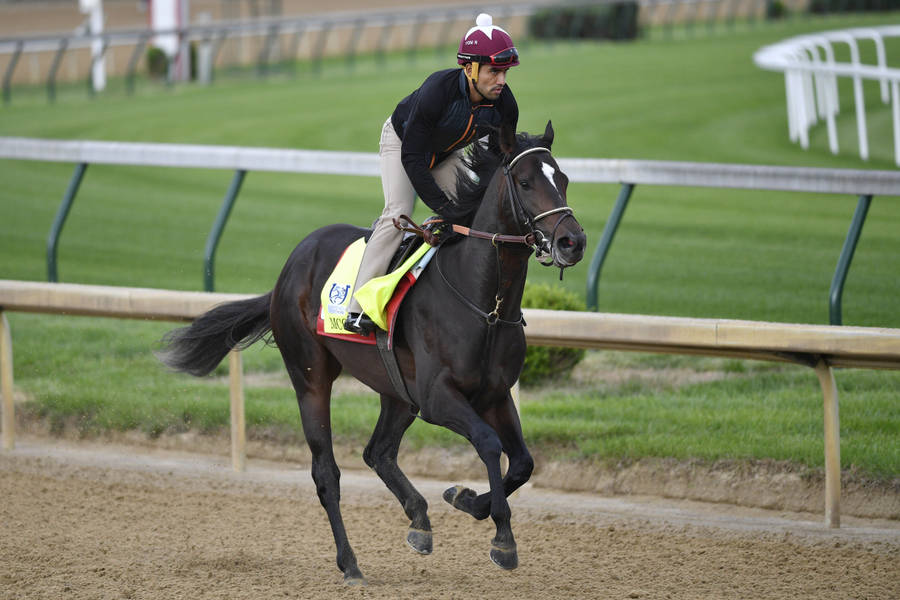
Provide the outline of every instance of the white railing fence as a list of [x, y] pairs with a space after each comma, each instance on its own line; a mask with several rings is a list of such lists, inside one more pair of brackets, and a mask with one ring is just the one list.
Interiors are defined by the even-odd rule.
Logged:
[[[900, 68], [888, 67], [884, 39], [900, 37], [900, 25], [830, 31], [793, 37], [762, 48], [755, 53], [754, 60], [758, 67], [784, 73], [789, 134], [791, 141], [799, 142], [804, 149], [809, 148], [809, 129], [823, 119], [826, 123], [830, 151], [837, 155], [839, 148], [835, 118], [840, 112], [837, 77], [847, 77], [852, 79], [859, 151], [860, 156], [864, 161], [869, 159], [869, 146], [863, 85], [863, 79], [878, 81], [881, 101], [892, 106], [892, 115], [895, 163], [900, 167]], [[876, 60], [875, 65], [862, 63], [860, 56], [860, 41], [869, 41], [874, 44]], [[835, 47], [838, 43], [849, 46], [850, 62], [836, 62]]]

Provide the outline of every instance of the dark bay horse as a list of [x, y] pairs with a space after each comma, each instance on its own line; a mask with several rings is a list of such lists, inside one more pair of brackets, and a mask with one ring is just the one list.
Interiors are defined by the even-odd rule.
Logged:
[[[566, 202], [567, 178], [550, 153], [554, 132], [549, 121], [542, 137], [531, 136], [500, 128], [501, 157], [482, 147], [475, 150], [468, 164], [477, 177], [459, 175], [458, 203], [472, 206], [471, 231], [492, 233], [485, 239], [472, 236], [444, 243], [402, 303], [394, 335], [394, 348], [413, 407], [403, 400], [391, 382], [374, 346], [316, 335], [321, 288], [346, 247], [369, 231], [348, 225], [331, 225], [310, 233], [292, 252], [270, 294], [222, 305], [201, 316], [189, 326], [168, 333], [161, 359], [170, 367], [199, 376], [209, 374], [233, 347], [247, 347], [270, 331], [280, 351], [297, 396], [303, 429], [312, 457], [311, 473], [334, 535], [338, 565], [347, 583], [366, 583], [347, 537], [340, 510], [339, 470], [333, 454], [330, 417], [330, 397], [333, 382], [343, 368], [381, 395], [381, 413], [363, 456], [401, 504], [411, 522], [406, 541], [416, 552], [429, 555], [433, 547], [426, 501], [396, 464], [399, 445], [417, 410], [424, 421], [450, 429], [469, 440], [486, 466], [490, 491], [480, 495], [460, 485], [449, 489], [442, 495], [450, 504], [480, 520], [490, 516], [497, 525], [489, 556], [500, 567], [513, 570], [518, 562], [507, 497], [528, 480], [534, 468], [510, 392], [522, 369], [526, 347], [520, 308], [529, 258], [533, 253], [545, 264], [565, 269], [582, 259], [587, 239]], [[509, 467], [504, 475], [501, 471], [501, 453], [507, 454]]]

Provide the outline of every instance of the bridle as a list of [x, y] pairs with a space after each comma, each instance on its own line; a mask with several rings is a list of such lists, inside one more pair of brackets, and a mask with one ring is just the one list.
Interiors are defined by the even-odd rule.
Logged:
[[[522, 325], [524, 321], [522, 314], [515, 320], [505, 320], [500, 318], [500, 309], [503, 299], [501, 295], [501, 277], [502, 269], [499, 245], [503, 243], [521, 244], [533, 248], [538, 259], [543, 263], [542, 257], [550, 256], [552, 262], [552, 244], [559, 226], [566, 217], [574, 217], [572, 208], [567, 206], [557, 207], [533, 216], [529, 214], [515, 190], [512, 171], [518, 162], [525, 156], [540, 152], [551, 153], [547, 147], [535, 147], [523, 151], [510, 160], [504, 167], [504, 174], [510, 204], [515, 221], [528, 231], [523, 235], [512, 235], [480, 231], [454, 224], [452, 231], [469, 237], [490, 240], [495, 249], [497, 265], [498, 283], [494, 309], [489, 313], [483, 311], [459, 291], [446, 277], [440, 267], [440, 261], [435, 257], [436, 269], [443, 280], [460, 301], [483, 318], [491, 330], [495, 324], [514, 325]], [[555, 214], [560, 214], [548, 239], [535, 225], [540, 220]], [[560, 267], [560, 279], [562, 274], [565, 267]]]
[[[462, 235], [491, 241], [495, 249], [498, 277], [498, 287], [493, 311], [489, 313], [482, 310], [459, 291], [446, 277], [440, 267], [440, 262], [437, 255], [434, 260], [436, 269], [444, 282], [461, 302], [483, 318], [491, 329], [495, 324], [514, 325], [522, 325], [524, 321], [521, 312], [517, 320], [505, 320], [500, 318], [499, 313], [503, 299], [500, 294], [502, 266], [500, 256], [500, 244], [508, 243], [525, 245], [533, 249], [538, 260], [545, 264], [544, 258], [549, 256], [552, 263], [552, 242], [561, 223], [566, 217], [574, 217], [572, 208], [567, 206], [557, 207], [532, 216], [525, 208], [515, 189], [512, 172], [517, 163], [524, 157], [531, 154], [542, 152], [551, 153], [547, 147], [535, 147], [523, 151], [510, 160], [503, 168], [510, 205], [515, 221], [528, 231], [523, 235], [513, 235], [480, 231], [456, 224], [452, 224], [452, 232]], [[394, 219], [394, 226], [400, 230], [410, 232], [423, 237], [428, 245], [440, 245], [440, 240], [432, 232], [416, 225], [406, 214]], [[534, 226], [538, 221], [555, 214], [560, 214], [549, 238]], [[560, 269], [560, 280], [565, 267], [563, 265]]]
[[[557, 229], [566, 217], [574, 217], [572, 207], [562, 206], [531, 216], [526, 211], [516, 191], [512, 175], [512, 171], [516, 164], [524, 157], [531, 154], [544, 152], [551, 153], [547, 147], [534, 147], [520, 153], [509, 161], [504, 167], [504, 174], [512, 212], [516, 221], [525, 227], [530, 232], [523, 237], [530, 238], [530, 242], [525, 242], [534, 249], [536, 258], [544, 264], [550, 264], [542, 259], [549, 256], [552, 263], [552, 243], [556, 236]], [[546, 236], [534, 226], [539, 220], [558, 213], [563, 213], [557, 220], [553, 227], [550, 237]], [[560, 274], [562, 280], [562, 272], [565, 267], [561, 267]]]

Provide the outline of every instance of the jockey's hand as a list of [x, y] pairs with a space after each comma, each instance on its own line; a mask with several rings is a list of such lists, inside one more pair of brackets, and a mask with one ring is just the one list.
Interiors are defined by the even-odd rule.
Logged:
[[471, 208], [465, 207], [461, 205], [454, 200], [451, 199], [434, 212], [436, 212], [449, 223], [459, 223], [465, 220], [471, 213]]

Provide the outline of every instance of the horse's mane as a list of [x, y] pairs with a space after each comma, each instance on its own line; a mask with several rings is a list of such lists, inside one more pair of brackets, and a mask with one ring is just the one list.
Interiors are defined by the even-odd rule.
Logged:
[[[457, 175], [455, 200], [467, 216], [460, 221], [468, 222], [473, 217], [483, 198], [491, 179], [506, 157], [495, 147], [488, 143], [478, 141], [470, 146], [471, 151], [466, 154], [463, 160], [465, 168], [458, 170]], [[541, 145], [541, 137], [521, 132], [516, 135], [516, 153]], [[471, 177], [471, 173], [475, 173], [475, 177]]]

